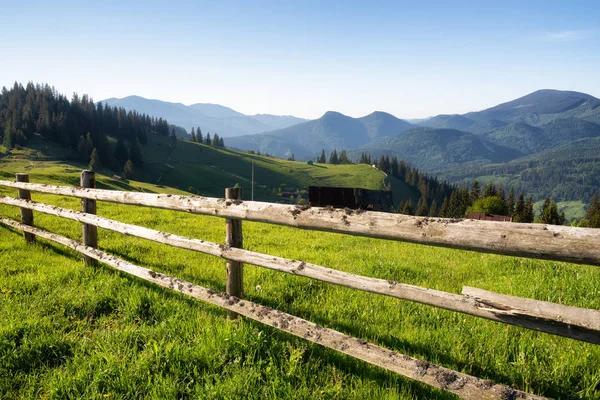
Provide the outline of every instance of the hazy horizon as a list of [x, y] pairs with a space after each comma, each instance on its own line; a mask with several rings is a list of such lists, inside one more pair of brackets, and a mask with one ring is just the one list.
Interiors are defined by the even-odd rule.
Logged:
[[181, 104], [208, 103], [225, 105], [245, 114], [275, 114], [314, 119], [331, 110], [356, 118], [380, 110], [405, 119], [424, 118], [440, 114], [457, 114], [485, 109], [541, 89], [573, 90], [600, 97], [600, 81], [596, 77], [600, 58], [600, 30], [597, 26], [600, 2], [584, 1], [573, 4], [550, 4], [540, 1], [491, 4], [431, 1], [420, 5], [383, 2], [368, 4], [357, 2], [236, 2], [172, 2], [167, 5], [116, 2], [88, 3], [65, 1], [52, 3], [26, 2], [3, 4], [5, 18], [0, 33], [11, 40], [0, 41], [0, 52], [7, 61], [0, 64], [0, 86], [10, 87], [15, 81], [47, 83], [69, 96], [74, 92], [91, 96], [96, 101], [133, 95]]

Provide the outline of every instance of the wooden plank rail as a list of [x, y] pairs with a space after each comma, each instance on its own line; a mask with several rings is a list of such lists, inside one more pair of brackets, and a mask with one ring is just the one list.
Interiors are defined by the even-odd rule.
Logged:
[[[487, 292], [480, 289], [470, 288], [462, 289], [465, 296], [386, 280], [356, 275], [313, 264], [287, 259], [162, 232], [93, 215], [49, 205], [7, 197], [0, 197], [0, 204], [7, 204], [77, 221], [129, 235], [146, 239], [176, 247], [197, 251], [226, 259], [250, 264], [295, 275], [302, 276], [350, 288], [416, 302], [526, 328], [571, 338], [600, 345], [600, 311], [573, 307]], [[493, 295], [498, 296], [495, 304], [486, 301]], [[483, 291], [488, 295], [482, 296]], [[539, 306], [544, 302], [544, 307]]]
[[160, 273], [138, 266], [76, 241], [4, 218], [0, 218], [0, 223], [61, 244], [123, 272], [228, 310], [283, 331], [356, 358], [412, 379], [455, 394], [464, 399], [482, 400], [527, 399], [536, 400], [545, 398], [513, 389], [507, 386], [498, 384], [458, 372], [389, 350], [331, 329], [322, 327], [303, 319], [258, 304], [221, 293]]
[[306, 207], [259, 202], [243, 202], [196, 196], [183, 196], [77, 188], [15, 182], [0, 180], [0, 185], [32, 191], [126, 204], [167, 209], [214, 216], [275, 224], [307, 229], [403, 241], [475, 251], [569, 262], [600, 266], [600, 230], [596, 229], [537, 224], [523, 224], [500, 222], [420, 217], [368, 211]]

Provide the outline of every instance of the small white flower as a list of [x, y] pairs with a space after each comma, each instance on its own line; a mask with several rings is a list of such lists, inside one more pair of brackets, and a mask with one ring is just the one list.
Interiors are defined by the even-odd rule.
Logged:
[[260, 285], [257, 285], [256, 287], [256, 291], [261, 291], [262, 289]]

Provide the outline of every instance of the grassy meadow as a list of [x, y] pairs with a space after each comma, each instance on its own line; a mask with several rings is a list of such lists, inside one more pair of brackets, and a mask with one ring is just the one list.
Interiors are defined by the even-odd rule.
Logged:
[[[19, 232], [0, 226], [0, 399], [135, 399], [139, 398], [216, 399], [438, 399], [454, 399], [452, 395], [428, 387], [252, 321], [227, 322], [225, 311], [104, 267], [84, 267], [79, 254], [42, 239], [28, 246]], [[245, 298], [406, 354], [523, 390], [560, 399], [600, 399], [600, 347], [387, 297], [353, 290], [245, 265]], [[600, 310], [600, 268], [492, 255], [243, 222], [245, 249], [306, 261], [349, 272], [457, 293], [466, 285], [508, 294]], [[220, 291], [225, 289], [225, 260], [99, 229], [99, 248], [140, 265]], [[168, 211], [98, 202], [98, 215], [155, 229], [220, 243], [224, 240], [225, 221], [221, 219]], [[31, 182], [77, 185], [80, 171], [71, 166], [51, 163], [29, 169]], [[81, 241], [81, 224], [35, 212], [35, 226]], [[98, 188], [178, 193], [182, 191], [132, 181], [129, 185], [98, 175]], [[32, 193], [33, 200], [80, 210], [80, 199]], [[3, 180], [30, 165], [26, 160], [1, 164]], [[0, 205], [0, 216], [18, 219], [19, 209]], [[16, 196], [16, 189], [0, 188], [0, 195]]]
[[[145, 164], [142, 170], [136, 171], [135, 179], [146, 184], [137, 185], [147, 191], [165, 191], [174, 188], [206, 196], [223, 197], [225, 187], [240, 185], [243, 189], [245, 199], [250, 199], [252, 187], [252, 163], [254, 162], [255, 176], [254, 199], [258, 201], [281, 201], [278, 191], [293, 191], [307, 189], [309, 185], [341, 187], [357, 187], [374, 190], [383, 190], [385, 185], [391, 184], [395, 204], [410, 199], [416, 204], [420, 196], [419, 190], [390, 176], [386, 176], [380, 171], [365, 164], [351, 165], [334, 165], [291, 161], [230, 150], [179, 140], [173, 145], [168, 137], [150, 133], [148, 143], [143, 148]], [[0, 145], [0, 177], [13, 178], [15, 172], [28, 172], [53, 177], [56, 170], [61, 175], [67, 174], [75, 185], [79, 177], [69, 171], [84, 169], [88, 166], [73, 159], [75, 155], [72, 151], [61, 147], [37, 135], [25, 148], [9, 150]], [[100, 171], [111, 177], [115, 173], [107, 169]], [[65, 163], [73, 167], [64, 169]]]

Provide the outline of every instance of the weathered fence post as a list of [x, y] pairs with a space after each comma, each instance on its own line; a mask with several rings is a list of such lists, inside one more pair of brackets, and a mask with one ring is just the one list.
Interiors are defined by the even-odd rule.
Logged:
[[[231, 260], [227, 260], [226, 264], [227, 272], [227, 279], [226, 288], [227, 294], [240, 298], [243, 296], [243, 264], [240, 262]], [[226, 218], [226, 246], [238, 248], [242, 248], [243, 244], [242, 229], [242, 221], [239, 219], [234, 219]], [[242, 188], [227, 188], [225, 192], [225, 196], [228, 201], [242, 200]], [[228, 319], [235, 319], [240, 316], [236, 313], [228, 310]]]
[[[83, 244], [94, 248], [98, 248], [97, 226], [83, 223], [82, 227]], [[80, 179], [80, 186], [83, 188], [95, 188], [95, 172], [88, 170], [83, 170]], [[86, 199], [82, 199], [82, 211], [85, 213], [96, 214], [96, 200]], [[97, 265], [97, 260], [84, 255], [84, 263], [89, 266], [93, 265]]]
[[[33, 227], [33, 211], [29, 209], [20, 208], [21, 219], [22, 223]], [[18, 198], [26, 200], [31, 200], [31, 195], [29, 190], [22, 189], [18, 189]], [[29, 182], [29, 178], [28, 174], [22, 173], [16, 173], [16, 182], [22, 182], [27, 183]], [[24, 239], [29, 243], [35, 243], [35, 235], [31, 233], [24, 232]]]

